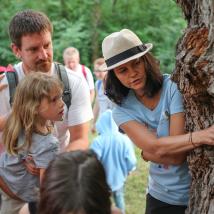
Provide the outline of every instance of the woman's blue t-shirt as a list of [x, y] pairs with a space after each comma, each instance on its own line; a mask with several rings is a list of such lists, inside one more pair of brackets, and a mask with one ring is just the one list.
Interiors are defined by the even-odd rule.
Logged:
[[[146, 124], [151, 130], [155, 130], [158, 137], [169, 136], [169, 121], [170, 115], [184, 111], [182, 97], [180, 93], [177, 88], [177, 85], [171, 81], [169, 75], [164, 75], [163, 89], [162, 89], [160, 101], [154, 110], [151, 110], [144, 106], [136, 97], [133, 91], [131, 90], [121, 106], [116, 106], [113, 112], [113, 116], [116, 123], [119, 126], [124, 123], [133, 120]], [[190, 180], [190, 176], [186, 162], [179, 166], [158, 164], [151, 162], [150, 165], [149, 173], [148, 192], [155, 198], [163, 202], [174, 205], [187, 205], [188, 201], [189, 194]]]

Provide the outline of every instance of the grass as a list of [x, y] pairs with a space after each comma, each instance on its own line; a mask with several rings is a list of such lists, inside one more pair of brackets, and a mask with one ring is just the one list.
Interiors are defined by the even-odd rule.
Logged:
[[[145, 213], [145, 201], [148, 173], [148, 163], [141, 159], [140, 150], [135, 147], [135, 151], [137, 159], [137, 166], [136, 170], [129, 175], [126, 182], [125, 187], [125, 196], [126, 210], [126, 214], [134, 214]], [[90, 137], [90, 141], [92, 141], [95, 136], [96, 135], [91, 135]]]
[[126, 214], [132, 214], [145, 213], [145, 201], [147, 183], [148, 169], [148, 163], [142, 160], [140, 154], [140, 150], [136, 148], [135, 149], [137, 160], [137, 169], [129, 176], [125, 185], [125, 196], [126, 210]]

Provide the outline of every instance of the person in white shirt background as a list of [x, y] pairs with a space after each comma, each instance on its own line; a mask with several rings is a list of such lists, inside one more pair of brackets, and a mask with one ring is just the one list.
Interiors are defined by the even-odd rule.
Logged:
[[65, 66], [73, 71], [77, 73], [85, 79], [88, 84], [88, 85], [90, 92], [91, 103], [93, 102], [95, 93], [94, 88], [94, 80], [91, 72], [89, 68], [84, 65], [80, 64], [80, 54], [77, 48], [71, 47], [69, 47], [65, 49], [63, 53], [63, 58]]
[[106, 74], [107, 74], [107, 71], [102, 71], [98, 68], [105, 62], [104, 58], [98, 58], [94, 61], [93, 65], [94, 69], [93, 72], [97, 80], [96, 79], [95, 86], [95, 99], [93, 109], [94, 118], [92, 123], [91, 132], [94, 133], [96, 132], [95, 124], [99, 116], [100, 115], [104, 112], [109, 109], [114, 109], [112, 108], [116, 105], [105, 95], [104, 83]]

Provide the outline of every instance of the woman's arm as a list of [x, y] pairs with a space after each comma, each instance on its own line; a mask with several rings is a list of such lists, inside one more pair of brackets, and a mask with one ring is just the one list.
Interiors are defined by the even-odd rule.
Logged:
[[[170, 116], [170, 120], [169, 125], [170, 123], [169, 132], [169, 136], [174, 136], [181, 135], [185, 134], [184, 125], [185, 122], [184, 113], [177, 113]], [[173, 153], [175, 152], [171, 152], [168, 154], [164, 154], [164, 163], [170, 164], [168, 163], [175, 164], [180, 164], [184, 162], [186, 160], [187, 152], [183, 152], [175, 154]], [[144, 151], [142, 151], [142, 156], [144, 160], [152, 160], [154, 155], [154, 154]]]
[[[138, 147], [143, 150], [143, 155], [145, 159], [155, 162], [159, 163], [168, 164], [180, 164], [185, 158], [187, 152], [198, 146], [205, 144], [210, 145], [214, 145], [214, 125], [207, 129], [206, 129], [192, 133], [192, 140], [194, 143], [193, 145], [190, 141], [190, 134], [174, 135], [176, 133], [173, 129], [174, 126], [170, 126], [170, 133], [172, 136], [163, 137], [159, 138], [153, 133], [144, 125], [136, 121], [130, 121], [121, 125], [121, 127], [135, 144]], [[178, 131], [182, 132], [182, 128], [177, 130]]]

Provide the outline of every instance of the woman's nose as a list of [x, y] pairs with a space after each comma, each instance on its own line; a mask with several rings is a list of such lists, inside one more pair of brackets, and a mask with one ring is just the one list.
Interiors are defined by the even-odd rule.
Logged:
[[130, 77], [135, 77], [136, 76], [138, 72], [133, 68], [131, 70], [130, 68], [129, 74], [130, 72]]

